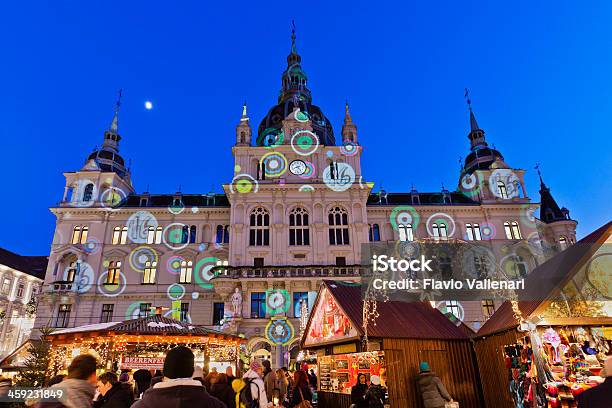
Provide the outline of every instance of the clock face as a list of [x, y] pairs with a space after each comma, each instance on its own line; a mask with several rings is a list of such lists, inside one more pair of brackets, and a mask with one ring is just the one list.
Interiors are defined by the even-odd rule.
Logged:
[[301, 160], [295, 160], [290, 163], [290, 165], [289, 169], [291, 173], [298, 176], [304, 174], [306, 170], [306, 164]]

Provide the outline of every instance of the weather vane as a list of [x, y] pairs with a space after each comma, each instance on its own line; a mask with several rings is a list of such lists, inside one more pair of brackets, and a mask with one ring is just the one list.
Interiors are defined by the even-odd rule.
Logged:
[[465, 88], [464, 98], [465, 98], [469, 108], [471, 111], [471, 101], [469, 93], [469, 89], [467, 88]]

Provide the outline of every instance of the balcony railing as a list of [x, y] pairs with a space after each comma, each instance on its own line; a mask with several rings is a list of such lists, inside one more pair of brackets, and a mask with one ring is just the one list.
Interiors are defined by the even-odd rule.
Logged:
[[235, 279], [244, 278], [276, 278], [299, 277], [307, 278], [316, 277], [352, 277], [361, 276], [362, 266], [358, 265], [352, 265], [350, 266], [304, 266], [300, 267], [292, 266], [281, 267], [277, 266], [259, 267], [252, 267], [248, 266], [240, 267], [215, 267], [213, 271], [217, 279], [229, 278]]
[[47, 285], [46, 292], [68, 292], [72, 291], [73, 286], [75, 282], [65, 281], [56, 281]]

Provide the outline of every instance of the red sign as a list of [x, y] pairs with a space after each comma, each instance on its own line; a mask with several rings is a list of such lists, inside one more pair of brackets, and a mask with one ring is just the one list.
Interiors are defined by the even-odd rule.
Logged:
[[159, 370], [163, 369], [164, 357], [137, 357], [123, 356], [120, 366], [120, 369], [159, 369]]

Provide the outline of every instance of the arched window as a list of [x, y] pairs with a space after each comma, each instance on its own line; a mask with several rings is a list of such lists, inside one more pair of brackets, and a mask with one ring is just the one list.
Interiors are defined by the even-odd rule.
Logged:
[[411, 224], [399, 224], [398, 227], [399, 236], [399, 240], [403, 242], [412, 241], [414, 240], [413, 229]]
[[73, 244], [85, 244], [87, 240], [88, 234], [88, 226], [76, 226], [73, 228], [73, 232], [71, 242]]
[[73, 228], [73, 232], [71, 242], [73, 244], [78, 244], [80, 240], [81, 227], [80, 226], [76, 226]]
[[268, 246], [270, 239], [269, 222], [270, 217], [268, 211], [263, 208], [259, 207], [251, 211], [250, 218], [249, 245], [252, 246]]
[[191, 225], [189, 231], [189, 243], [194, 243], [196, 242], [197, 228], [195, 225]]
[[183, 260], [181, 263], [179, 281], [179, 283], [191, 283], [193, 267], [193, 262], [191, 261]]
[[143, 284], [154, 284], [155, 282], [157, 266], [157, 262], [155, 261], [146, 261], [143, 276]]
[[561, 236], [559, 239], [559, 246], [560, 250], [564, 250], [566, 249], [568, 245], [568, 241], [566, 237], [565, 236]]
[[121, 231], [121, 227], [118, 226], [113, 228], [112, 243], [114, 245], [115, 245], [119, 244], [120, 240]]
[[92, 200], [93, 194], [94, 185], [91, 183], [90, 183], [85, 186], [83, 194], [83, 200], [84, 202], [88, 202]]
[[480, 228], [478, 223], [466, 223], [466, 236], [467, 240], [482, 240]]
[[498, 180], [497, 183], [498, 197], [502, 198], [503, 199], [508, 199], [508, 196], [506, 186], [504, 182], [500, 180]]
[[507, 239], [522, 239], [522, 238], [519, 225], [516, 221], [511, 221], [513, 222], [504, 222], [504, 228], [505, 234]]
[[215, 242], [219, 244], [225, 243], [229, 243], [229, 225], [217, 225], [216, 232], [216, 238]]
[[329, 241], [330, 245], [349, 245], [348, 214], [346, 210], [340, 207], [333, 207], [328, 214], [329, 232]]
[[123, 226], [121, 230], [121, 234], [120, 243], [121, 244], [123, 245], [127, 243], [128, 226]]
[[77, 260], [73, 260], [69, 262], [68, 267], [66, 271], [66, 276], [65, 280], [68, 282], [74, 282], [76, 276], [78, 264], [77, 266]]
[[510, 258], [512, 263], [511, 266], [514, 274], [513, 278], [522, 278], [527, 275], [529, 271], [528, 264], [522, 256], [516, 254]]
[[185, 225], [183, 225], [182, 230], [181, 239], [180, 243], [183, 244], [188, 243], [189, 235], [189, 226]]
[[310, 245], [309, 240], [309, 219], [308, 212], [304, 208], [298, 207], [291, 211], [289, 218], [289, 245], [293, 246], [300, 245]]
[[378, 224], [370, 224], [369, 229], [369, 241], [371, 242], [375, 242], [380, 241], [380, 229]]
[[434, 240], [438, 241], [441, 240], [447, 240], [448, 237], [447, 228], [446, 224], [442, 223], [433, 223], [432, 226], [432, 232]]
[[119, 278], [121, 271], [121, 261], [111, 261], [109, 262], [107, 278], [105, 284], [111, 284], [115, 285], [119, 283]]

